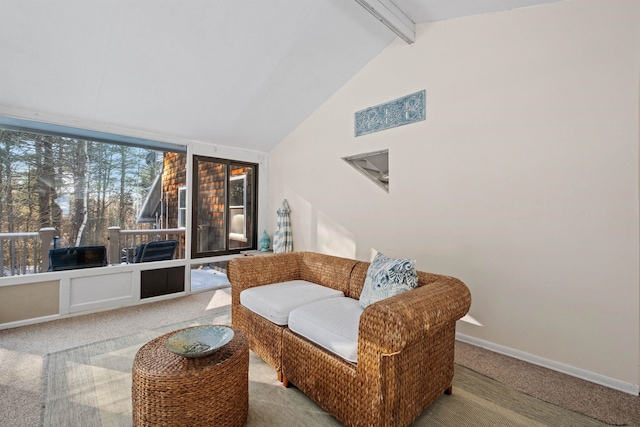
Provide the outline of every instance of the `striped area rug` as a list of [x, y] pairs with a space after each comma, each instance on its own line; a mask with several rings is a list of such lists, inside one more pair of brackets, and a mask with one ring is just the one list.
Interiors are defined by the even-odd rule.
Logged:
[[[189, 326], [207, 324], [229, 324], [229, 306], [216, 309], [205, 317], [168, 326], [49, 354], [45, 360], [42, 426], [49, 427], [69, 426], [98, 427], [131, 426], [131, 369], [134, 356], [143, 344], [164, 333]], [[454, 393], [450, 396], [443, 395], [414, 422], [414, 426], [488, 427], [503, 426], [569, 426], [583, 427], [607, 425], [596, 420], [542, 401], [517, 391], [467, 368], [455, 365]], [[285, 388], [277, 381], [275, 371], [251, 352], [249, 376], [249, 413], [247, 426], [341, 426], [336, 420], [294, 387]]]

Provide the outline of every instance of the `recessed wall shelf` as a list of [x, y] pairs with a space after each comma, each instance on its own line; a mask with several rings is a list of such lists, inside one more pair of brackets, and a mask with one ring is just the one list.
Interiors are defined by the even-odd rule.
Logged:
[[375, 151], [377, 152], [365, 153], [351, 156], [343, 157], [344, 160], [376, 184], [387, 192], [389, 192], [389, 173], [388, 150]]

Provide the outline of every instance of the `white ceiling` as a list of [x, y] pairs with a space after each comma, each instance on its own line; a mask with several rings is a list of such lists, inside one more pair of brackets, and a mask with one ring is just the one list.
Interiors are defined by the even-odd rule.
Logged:
[[[353, 0], [0, 0], [0, 106], [70, 119], [225, 145], [269, 151], [392, 41], [396, 36]], [[416, 24], [548, 3], [560, 0], [393, 0]]]

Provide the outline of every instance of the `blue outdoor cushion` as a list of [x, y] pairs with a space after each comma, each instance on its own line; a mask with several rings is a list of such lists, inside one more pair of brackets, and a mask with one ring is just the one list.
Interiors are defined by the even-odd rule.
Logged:
[[160, 241], [154, 241], [144, 244], [138, 246], [135, 252], [134, 263], [168, 260], [173, 259], [175, 249], [177, 245], [177, 241], [173, 240], [164, 240]]

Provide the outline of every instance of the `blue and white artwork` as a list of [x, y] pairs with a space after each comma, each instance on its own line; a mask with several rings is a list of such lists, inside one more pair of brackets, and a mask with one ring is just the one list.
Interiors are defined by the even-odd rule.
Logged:
[[359, 111], [355, 113], [355, 137], [391, 128], [425, 120], [426, 118], [426, 109], [425, 104], [426, 92], [423, 90], [407, 96], [376, 106]]

